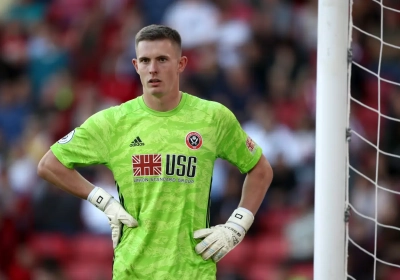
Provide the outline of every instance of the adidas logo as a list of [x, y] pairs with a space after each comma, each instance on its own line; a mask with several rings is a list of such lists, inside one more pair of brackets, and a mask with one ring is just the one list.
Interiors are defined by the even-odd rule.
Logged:
[[136, 137], [134, 141], [131, 142], [130, 147], [139, 146], [143, 146], [145, 145], [139, 137]]

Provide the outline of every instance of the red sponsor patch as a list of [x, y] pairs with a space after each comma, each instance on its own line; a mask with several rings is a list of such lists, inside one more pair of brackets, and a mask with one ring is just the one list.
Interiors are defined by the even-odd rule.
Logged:
[[161, 154], [147, 154], [143, 155], [133, 155], [132, 158], [133, 170], [134, 176], [152, 176], [161, 175], [162, 173], [162, 159]]
[[255, 149], [256, 144], [255, 143], [248, 135], [246, 142], [246, 145], [249, 151], [253, 153]]
[[202, 145], [202, 138], [200, 134], [196, 132], [191, 132], [187, 134], [185, 141], [187, 146], [191, 149], [195, 150], [199, 149]]

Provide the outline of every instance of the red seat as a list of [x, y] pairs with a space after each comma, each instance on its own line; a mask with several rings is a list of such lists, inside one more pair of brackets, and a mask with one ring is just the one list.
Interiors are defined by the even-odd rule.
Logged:
[[219, 270], [236, 271], [241, 271], [244, 269], [250, 258], [253, 250], [253, 242], [251, 238], [244, 238], [242, 242], [225, 256], [222, 260], [218, 262], [218, 268]]
[[267, 235], [265, 236], [259, 237], [255, 240], [253, 253], [256, 260], [262, 263], [271, 263], [269, 264], [279, 263], [287, 259], [289, 251], [289, 245], [287, 241], [284, 236], [274, 235], [271, 236]]
[[260, 215], [257, 219], [257, 224], [261, 231], [265, 232], [270, 235], [274, 234], [279, 235], [283, 234], [284, 230], [288, 223], [292, 220], [296, 213], [296, 211], [291, 209], [284, 209], [280, 210], [275, 210], [269, 211]]
[[28, 240], [28, 245], [29, 247], [37, 258], [41, 258], [50, 257], [55, 258], [60, 261], [63, 261], [68, 258], [70, 253], [69, 246], [69, 239], [65, 236], [59, 233], [34, 233]]
[[107, 236], [96, 235], [88, 234], [80, 234], [71, 239], [71, 251], [72, 257], [76, 260], [90, 260], [102, 262], [107, 262], [111, 265], [112, 263], [114, 252], [113, 250], [111, 237]]
[[112, 279], [112, 265], [104, 265], [100, 262], [98, 263], [90, 261], [89, 262], [81, 261], [76, 261], [68, 264], [69, 265], [64, 266], [64, 270], [67, 277], [67, 279], [80, 280], [95, 280]]
[[246, 276], [246, 280], [264, 280], [281, 279], [278, 276], [279, 271], [276, 266], [262, 264], [258, 263], [254, 263], [253, 265], [249, 265], [246, 270], [247, 271], [243, 274]]
[[299, 264], [293, 265], [293, 266], [290, 270], [290, 275], [293, 277], [303, 277], [306, 279], [313, 279], [313, 264], [311, 263], [307, 264]]
[[388, 269], [387, 277], [384, 279], [389, 280], [396, 280], [400, 279], [400, 269], [393, 267], [392, 267]]

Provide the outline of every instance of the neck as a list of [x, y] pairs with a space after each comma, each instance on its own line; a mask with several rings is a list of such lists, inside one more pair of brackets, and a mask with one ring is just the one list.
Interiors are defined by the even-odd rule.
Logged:
[[144, 103], [151, 109], [157, 111], [164, 112], [172, 110], [178, 106], [180, 102], [182, 96], [182, 92], [178, 91], [178, 94], [170, 94], [158, 96], [144, 93], [143, 96]]

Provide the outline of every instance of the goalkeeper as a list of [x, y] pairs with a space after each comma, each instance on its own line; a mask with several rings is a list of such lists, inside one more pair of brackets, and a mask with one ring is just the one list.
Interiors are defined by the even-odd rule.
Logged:
[[[154, 279], [210, 280], [216, 278], [216, 263], [241, 242], [252, 224], [256, 213], [272, 180], [272, 171], [259, 146], [248, 137], [231, 111], [219, 103], [203, 100], [179, 90], [179, 76], [185, 69], [187, 57], [181, 55], [181, 37], [177, 31], [161, 25], [150, 25], [140, 30], [136, 36], [136, 57], [132, 62], [140, 77], [143, 88], [143, 95], [125, 103], [98, 112], [53, 145], [38, 164], [38, 174], [49, 182], [71, 194], [91, 202], [109, 218], [114, 249], [113, 280]], [[225, 159], [247, 175], [243, 187], [240, 203], [225, 224], [209, 226], [210, 191], [213, 168], [216, 157]], [[111, 170], [115, 179], [120, 203], [104, 190], [93, 185], [81, 176], [74, 168], [88, 165], [103, 164]]]

